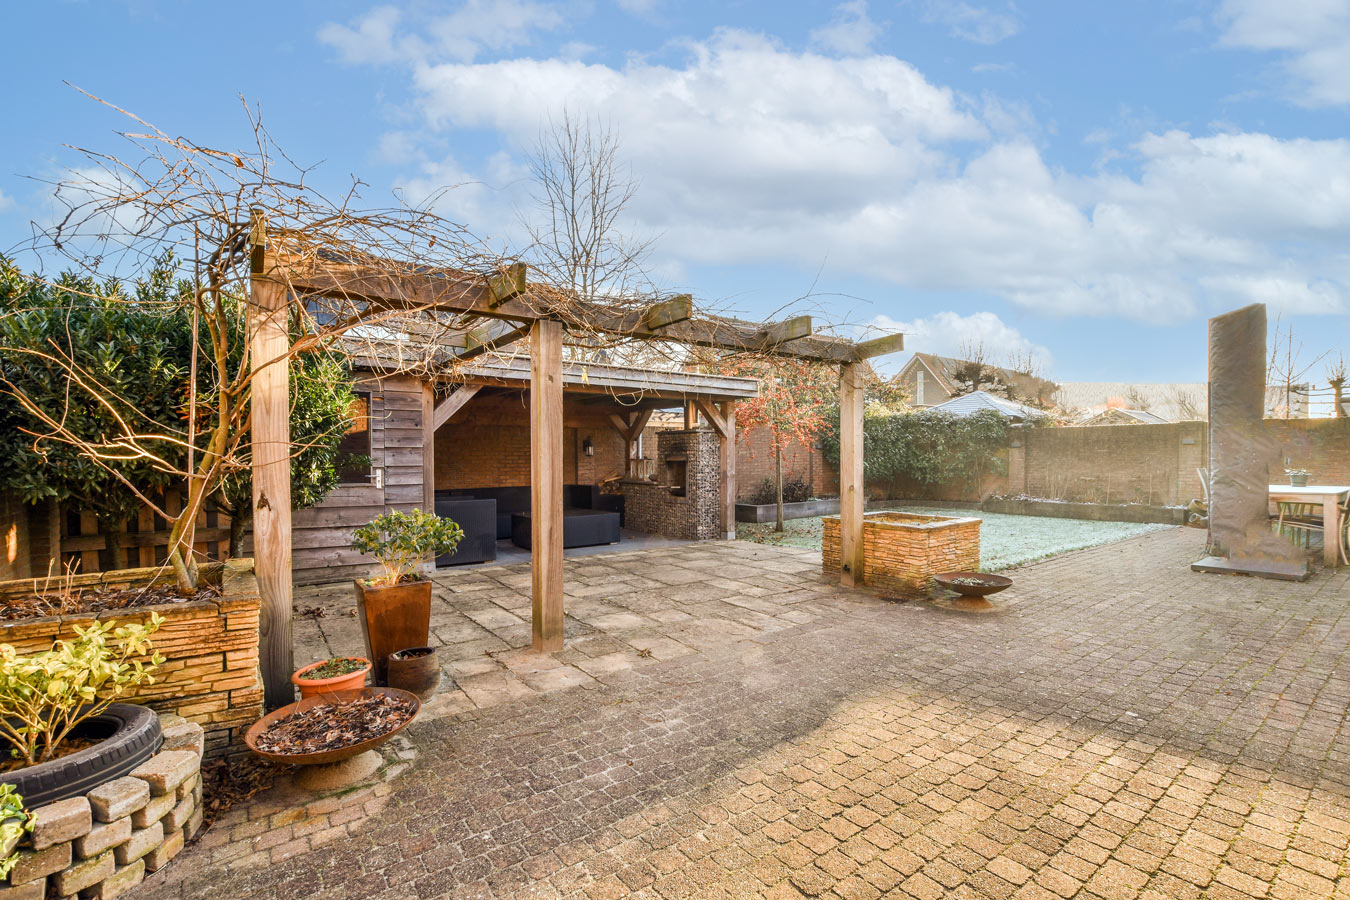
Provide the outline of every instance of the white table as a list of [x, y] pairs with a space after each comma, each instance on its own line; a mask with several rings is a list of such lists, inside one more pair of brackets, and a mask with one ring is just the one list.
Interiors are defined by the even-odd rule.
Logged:
[[1323, 512], [1324, 540], [1324, 564], [1332, 568], [1338, 564], [1338, 557], [1340, 536], [1339, 527], [1340, 508], [1350, 494], [1350, 486], [1322, 485], [1292, 486], [1271, 484], [1269, 488], [1269, 498], [1276, 502], [1321, 503]]

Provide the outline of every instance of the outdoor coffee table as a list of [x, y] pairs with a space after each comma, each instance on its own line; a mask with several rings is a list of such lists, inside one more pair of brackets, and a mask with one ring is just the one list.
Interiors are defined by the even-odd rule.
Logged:
[[[565, 509], [563, 516], [563, 547], [568, 548], [616, 543], [620, 541], [619, 514], [615, 512], [583, 509]], [[512, 541], [516, 546], [526, 549], [532, 549], [532, 523], [531, 514], [527, 512], [512, 513]]]
[[1350, 492], [1350, 485], [1318, 485], [1296, 486], [1271, 484], [1269, 488], [1269, 498], [1275, 502], [1321, 503], [1323, 514], [1324, 565], [1334, 568], [1338, 563], [1338, 556], [1340, 537], [1340, 510]]

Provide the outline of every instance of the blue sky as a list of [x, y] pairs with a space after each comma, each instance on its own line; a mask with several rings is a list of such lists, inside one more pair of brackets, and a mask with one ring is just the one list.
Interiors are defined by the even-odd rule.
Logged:
[[661, 284], [752, 315], [765, 316], [813, 288], [826, 317], [908, 331], [910, 348], [953, 353], [963, 340], [982, 339], [993, 356], [1033, 348], [1058, 381], [1203, 381], [1206, 317], [1249, 302], [1266, 301], [1301, 335], [1308, 355], [1350, 347], [1350, 135], [1350, 0], [1124, 0], [1114, 3], [1018, 3], [947, 0], [827, 3], [492, 0], [387, 4], [333, 2], [235, 3], [227, 17], [208, 3], [90, 2], [19, 3], [7, 11], [7, 132], [0, 157], [0, 248], [15, 248], [48, 213], [43, 183], [81, 161], [64, 144], [117, 151], [119, 118], [64, 85], [70, 81], [201, 145], [240, 147], [249, 137], [238, 97], [257, 102], [278, 143], [336, 190], [358, 175], [373, 205], [401, 189], [414, 199], [451, 185], [439, 210], [508, 246], [520, 242], [519, 213], [529, 205], [525, 157], [544, 123], [565, 111], [598, 117], [616, 131], [641, 187], [627, 227], [655, 240], [651, 266]]

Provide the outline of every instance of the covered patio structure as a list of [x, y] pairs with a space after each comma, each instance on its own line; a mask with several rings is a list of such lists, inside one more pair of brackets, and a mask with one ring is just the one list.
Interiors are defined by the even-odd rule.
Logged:
[[[706, 347], [720, 352], [786, 356], [837, 366], [840, 374], [841, 440], [842, 582], [851, 586], [862, 571], [862, 366], [869, 358], [903, 349], [902, 335], [890, 335], [859, 343], [813, 333], [810, 316], [769, 324], [694, 314], [692, 298], [682, 295], [636, 307], [584, 302], [546, 287], [527, 284], [525, 265], [516, 264], [485, 274], [435, 270], [373, 258], [354, 258], [303, 245], [298, 236], [274, 229], [258, 214], [250, 231], [251, 280], [249, 302], [254, 514], [254, 559], [263, 601], [261, 663], [270, 706], [289, 700], [294, 648], [292, 634], [292, 520], [289, 490], [288, 364], [292, 302], [341, 305], [353, 329], [394, 310], [408, 319], [418, 315], [437, 328], [437, 363], [448, 373], [458, 371], [459, 385], [441, 397], [428, 379], [419, 387], [423, 469], [434, 468], [435, 444], [425, 434], [448, 421], [495, 378], [520, 384], [527, 364], [530, 508], [532, 649], [541, 653], [561, 650], [564, 642], [563, 550], [565, 337], [569, 332], [625, 342], [648, 341]], [[713, 424], [722, 444], [734, 439], [735, 397], [687, 393], [695, 410]], [[473, 361], [528, 340], [527, 362], [511, 362], [506, 372], [473, 374]], [[639, 410], [616, 422], [629, 442], [637, 437]], [[726, 532], [734, 527], [733, 491], [722, 510]], [[434, 487], [424, 476], [420, 486], [423, 500], [434, 500]], [[722, 452], [720, 466], [734, 466], [734, 453]], [[394, 348], [409, 335], [394, 333], [386, 341]]]

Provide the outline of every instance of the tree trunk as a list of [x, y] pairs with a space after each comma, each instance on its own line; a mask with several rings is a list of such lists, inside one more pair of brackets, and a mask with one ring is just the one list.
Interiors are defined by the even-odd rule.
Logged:
[[239, 511], [230, 515], [229, 538], [229, 558], [241, 558], [244, 554], [243, 542], [249, 519], [245, 513]]
[[775, 531], [780, 533], [784, 531], [783, 477], [782, 450], [783, 452], [781, 441], [775, 441], [775, 470], [776, 492], [776, 520]]

